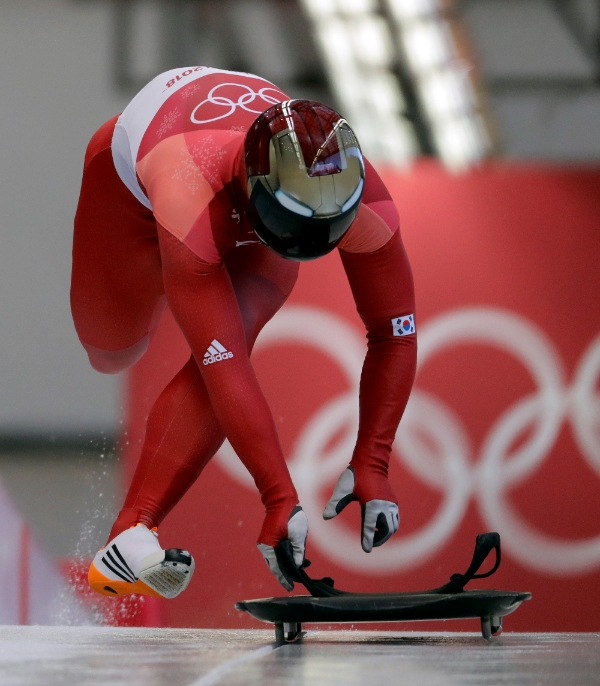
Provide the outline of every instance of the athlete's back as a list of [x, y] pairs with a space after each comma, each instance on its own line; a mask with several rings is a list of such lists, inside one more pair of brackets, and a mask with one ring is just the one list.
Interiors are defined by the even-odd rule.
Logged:
[[[218, 262], [244, 230], [229, 186], [234, 176], [236, 161], [248, 129], [259, 114], [274, 104], [288, 99], [287, 95], [271, 83], [255, 75], [203, 67], [190, 67], [186, 69], [168, 71], [156, 77], [134, 97], [117, 122], [112, 145], [115, 166], [121, 179], [138, 200], [152, 210], [157, 221], [207, 262]], [[210, 220], [203, 216], [211, 203]]]

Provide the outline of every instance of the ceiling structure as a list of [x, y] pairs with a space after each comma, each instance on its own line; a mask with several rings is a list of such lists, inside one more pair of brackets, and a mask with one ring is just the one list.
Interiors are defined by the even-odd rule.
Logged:
[[599, 161], [600, 152], [600, 0], [461, 0], [460, 9], [470, 35], [484, 78], [502, 153], [507, 156], [562, 161]]
[[319, 100], [338, 108], [356, 130], [368, 155], [377, 161], [406, 166], [419, 155], [437, 155], [452, 169], [461, 170], [492, 154], [561, 161], [600, 160], [600, 0], [114, 0], [114, 78], [118, 88], [133, 93], [157, 73], [179, 65], [204, 64], [257, 73], [274, 82], [293, 96]]

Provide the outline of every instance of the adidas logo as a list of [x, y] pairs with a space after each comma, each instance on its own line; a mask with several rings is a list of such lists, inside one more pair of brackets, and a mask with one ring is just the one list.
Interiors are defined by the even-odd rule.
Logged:
[[233, 353], [229, 351], [215, 339], [212, 342], [204, 356], [203, 363], [205, 365], [213, 364], [214, 363], [234, 357]]
[[102, 558], [102, 562], [106, 565], [106, 567], [125, 582], [134, 583], [138, 580], [120, 552], [115, 544], [111, 546], [114, 556], [109, 548]]

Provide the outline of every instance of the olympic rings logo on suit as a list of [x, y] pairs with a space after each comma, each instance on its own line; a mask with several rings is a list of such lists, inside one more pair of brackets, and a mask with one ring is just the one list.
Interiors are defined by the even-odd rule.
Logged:
[[[265, 87], [256, 92], [249, 85], [238, 83], [229, 82], [220, 84], [212, 88], [208, 94], [207, 98], [197, 105], [191, 113], [191, 121], [196, 124], [207, 124], [227, 118], [232, 115], [239, 108], [254, 114], [260, 114], [269, 107], [282, 101], [286, 97], [280, 98], [268, 94], [269, 91], [283, 95], [276, 87]], [[206, 119], [198, 119], [196, 116], [201, 108], [205, 107], [208, 105], [214, 105], [228, 108], [226, 112], [214, 117]], [[243, 91], [236, 101], [222, 94], [216, 95], [217, 91], [227, 87], [241, 88]], [[249, 108], [248, 105], [254, 102], [257, 98], [261, 99], [267, 106], [257, 110]]]
[[[493, 308], [464, 308], [446, 313], [419, 327], [419, 370], [437, 353], [454, 345], [474, 343], [488, 345], [514, 356], [532, 376], [538, 391], [521, 399], [503, 413], [490, 428], [477, 459], [472, 461], [469, 437], [459, 417], [436, 397], [415, 387], [396, 436], [393, 453], [415, 477], [444, 495], [439, 509], [421, 530], [402, 536], [401, 531], [372, 555], [365, 555], [358, 545], [356, 532], [349, 532], [339, 520], [322, 521], [323, 485], [331, 487], [351, 457], [358, 429], [358, 388], [365, 351], [364, 339], [357, 331], [332, 313], [312, 307], [287, 306], [267, 325], [257, 340], [255, 351], [286, 342], [305, 344], [325, 354], [343, 368], [351, 390], [332, 400], [309, 420], [296, 442], [289, 467], [310, 523], [311, 541], [324, 554], [347, 568], [375, 575], [416, 567], [436, 553], [461, 523], [470, 500], [475, 497], [487, 526], [502, 533], [504, 549], [527, 568], [557, 575], [587, 572], [600, 567], [600, 536], [572, 541], [555, 538], [533, 527], [512, 508], [505, 494], [538, 470], [554, 444], [565, 420], [570, 421], [583, 458], [600, 478], [600, 400], [595, 390], [600, 371], [600, 335], [594, 339], [583, 355], [571, 386], [567, 388], [565, 371], [554, 345], [540, 328], [514, 312]], [[220, 464], [237, 480], [254, 489], [254, 482], [228, 444], [219, 453]], [[510, 449], [527, 428], [532, 429], [524, 443]], [[333, 437], [341, 433], [342, 439], [331, 444]]]

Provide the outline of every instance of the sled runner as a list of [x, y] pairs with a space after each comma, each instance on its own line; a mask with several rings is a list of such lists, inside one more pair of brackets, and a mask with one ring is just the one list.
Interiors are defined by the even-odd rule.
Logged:
[[[294, 565], [290, 541], [283, 541], [276, 551], [280, 566], [291, 579], [304, 585], [311, 595], [281, 597], [242, 601], [235, 604], [236, 609], [247, 612], [257, 619], [274, 623], [276, 640], [279, 644], [298, 641], [303, 636], [302, 623], [337, 623], [386, 622], [480, 618], [482, 635], [487, 641], [501, 634], [503, 617], [515, 611], [522, 602], [532, 597], [528, 592], [489, 590], [464, 591], [464, 587], [470, 580], [489, 577], [498, 569], [501, 560], [500, 535], [493, 532], [478, 535], [472, 561], [465, 574], [454, 574], [448, 583], [438, 588], [423, 591], [387, 593], [354, 593], [335, 589], [333, 580], [328, 577], [318, 580], [310, 578], [304, 569], [310, 564], [307, 560], [300, 569]], [[493, 568], [486, 573], [477, 573], [491, 550], [495, 550], [496, 558]]]

